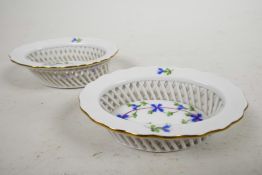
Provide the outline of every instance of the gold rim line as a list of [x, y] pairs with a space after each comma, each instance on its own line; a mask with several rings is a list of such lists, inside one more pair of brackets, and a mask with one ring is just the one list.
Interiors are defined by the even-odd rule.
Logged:
[[21, 66], [23, 66], [36, 69], [36, 68], [45, 69], [63, 69], [78, 68], [91, 67], [96, 65], [101, 64], [110, 60], [119, 52], [119, 49], [117, 49], [111, 56], [100, 61], [98, 61], [88, 64], [83, 64], [71, 66], [65, 66], [61, 67], [55, 66], [33, 66], [25, 64], [20, 63], [14, 60], [13, 59], [10, 55], [8, 55], [10, 59], [10, 61]]
[[230, 124], [223, 128], [209, 131], [203, 134], [195, 135], [188, 135], [170, 136], [163, 136], [151, 134], [152, 135], [146, 135], [136, 134], [129, 132], [125, 130], [111, 128], [108, 126], [102, 123], [95, 120], [80, 106], [81, 111], [92, 121], [98, 125], [99, 125], [111, 131], [120, 133], [136, 137], [143, 138], [152, 138], [167, 139], [171, 139], [188, 138], [197, 138], [202, 137], [219, 132], [223, 131], [227, 129], [233, 125], [234, 124], [239, 122], [244, 116], [244, 114], [248, 107], [248, 103], [247, 105], [243, 111], [243, 113], [240, 118], [230, 123]]

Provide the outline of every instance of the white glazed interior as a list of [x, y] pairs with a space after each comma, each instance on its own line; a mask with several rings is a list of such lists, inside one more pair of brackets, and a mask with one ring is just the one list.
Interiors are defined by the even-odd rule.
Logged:
[[[119, 84], [114, 87], [112, 87], [100, 96], [100, 104], [102, 108], [110, 113], [115, 116], [121, 106], [139, 101], [144, 101], [151, 102], [151, 100], [157, 101], [161, 103], [165, 101], [174, 101], [178, 102], [182, 104], [190, 104], [200, 111], [205, 114], [204, 120], [209, 118], [215, 115], [223, 108], [224, 102], [221, 96], [214, 90], [189, 81], [188, 82], [184, 81], [184, 82], [179, 81], [175, 80], [147, 80], [135, 81]], [[204, 141], [206, 137], [172, 139], [164, 140], [157, 138], [144, 138], [136, 137], [122, 133], [110, 131], [111, 135], [120, 143], [126, 146], [137, 149], [146, 151], [155, 152], [166, 152], [183, 150], [196, 145]], [[155, 121], [155, 122], [163, 123], [163, 121]], [[152, 115], [148, 117], [152, 119]], [[148, 116], [146, 114], [142, 117]]]
[[[179, 68], [173, 68], [174, 72], [170, 75], [157, 74], [158, 67], [135, 67], [129, 69], [117, 71], [99, 78], [98, 80], [89, 84], [82, 92], [80, 96], [81, 108], [85, 111], [97, 122], [101, 123], [114, 130], [122, 130], [135, 135], [156, 135], [168, 137], [181, 136], [203, 135], [210, 132], [223, 129], [230, 125], [241, 118], [246, 107], [247, 103], [240, 89], [235, 86], [231, 83], [223, 78], [213, 75], [212, 74], [191, 69]], [[133, 101], [139, 100], [140, 99], [162, 99], [175, 100], [187, 104], [191, 104], [198, 108], [210, 117], [203, 121], [186, 125], [180, 124], [176, 124], [172, 132], [166, 133], [157, 133], [152, 132], [140, 124], [121, 119], [112, 114], [115, 108], [123, 104]], [[152, 84], [148, 83], [151, 81], [155, 83]]]
[[[245, 110], [247, 103], [241, 91], [228, 81], [223, 78], [204, 72], [191, 69], [179, 68], [169, 68], [174, 71], [169, 74], [158, 74], [158, 67], [136, 67], [124, 70], [116, 71], [101, 77], [98, 80], [87, 85], [80, 95], [80, 106], [89, 116], [94, 121], [101, 124], [109, 129], [111, 134], [121, 143], [130, 147], [147, 151], [160, 152], [176, 151], [190, 147], [203, 141], [208, 134], [225, 129], [233, 123], [241, 119]], [[139, 123], [117, 117], [114, 112], [118, 107], [128, 103], [143, 100], [175, 101], [184, 104], [189, 104], [202, 111], [207, 116], [204, 120], [194, 123], [187, 124], [177, 123], [172, 123], [172, 130], [167, 132], [154, 132], [147, 127], [144, 123]]]
[[206, 116], [206, 118], [210, 118], [219, 112], [223, 107], [224, 101], [220, 95], [215, 91], [211, 88], [205, 87], [191, 81], [180, 81], [175, 79], [171, 80], [146, 80], [134, 81], [126, 83], [119, 84], [114, 87], [110, 87], [106, 92], [101, 95], [100, 100], [100, 105], [107, 111], [112, 114], [119, 107], [126, 104], [138, 101], [156, 100], [163, 101], [173, 101], [178, 102], [184, 104], [191, 104], [194, 108], [198, 109], [203, 112]]
[[[196, 109], [200, 111], [205, 114], [205, 120], [217, 114], [223, 108], [224, 102], [221, 96], [214, 90], [189, 81], [187, 82], [185, 81], [183, 82], [175, 80], [143, 80], [139, 81], [134, 81], [126, 83], [119, 84], [116, 86], [111, 88], [101, 95], [100, 100], [100, 104], [102, 108], [110, 113], [115, 116], [121, 106], [139, 101], [145, 101], [149, 102], [153, 100], [157, 102], [164, 103], [164, 101], [174, 101], [178, 102], [182, 104], [190, 104]], [[183, 150], [196, 145], [202, 142], [206, 139], [206, 136], [202, 137], [192, 138], [180, 138], [164, 140], [157, 138], [142, 138], [136, 137], [122, 133], [110, 131], [111, 135], [120, 143], [126, 146], [137, 149], [152, 152], [166, 152]], [[158, 116], [157, 120], [153, 123], [158, 123], [160, 124], [164, 122], [163, 119]], [[152, 116], [147, 117], [147, 118], [152, 120]], [[146, 113], [145, 116], [138, 116], [141, 117], [146, 117]], [[148, 123], [145, 121], [140, 123]], [[137, 122], [136, 119], [132, 121]], [[166, 117], [164, 118], [171, 119]]]

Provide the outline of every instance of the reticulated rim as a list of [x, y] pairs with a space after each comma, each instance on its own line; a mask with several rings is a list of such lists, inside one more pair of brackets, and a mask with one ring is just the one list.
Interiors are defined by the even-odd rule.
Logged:
[[[202, 136], [219, 131], [224, 130], [241, 119], [247, 106], [247, 102], [240, 89], [238, 88], [227, 80], [218, 76], [208, 73], [186, 68], [169, 68], [173, 70], [172, 74], [166, 76], [157, 74], [158, 67], [153, 66], [151, 67], [136, 67], [124, 70], [116, 71], [110, 74], [105, 75], [93, 82], [87, 85], [80, 95], [80, 105], [82, 110], [95, 122], [111, 130], [141, 137], [149, 137], [172, 138]], [[111, 87], [115, 86], [116, 84], [120, 84], [127, 81], [138, 80], [142, 80], [144, 79], [163, 79], [167, 80], [180, 79], [190, 80], [216, 90], [224, 97], [225, 104], [221, 111], [213, 117], [203, 121], [186, 125], [175, 125], [172, 132], [164, 133], [163, 132], [157, 133], [151, 131], [145, 128], [143, 125], [118, 118], [106, 111], [100, 106], [99, 99], [102, 93]]]
[[[69, 37], [67, 38], [53, 39], [42, 41], [37, 42], [20, 46], [20, 47], [14, 49], [9, 55], [11, 61], [20, 65], [29, 67], [34, 68], [69, 68], [82, 67], [93, 66], [93, 65], [101, 63], [108, 60], [114, 56], [115, 56], [118, 51], [117, 47], [113, 44], [107, 41], [99, 39], [92, 38], [76, 37], [78, 38], [73, 37]], [[43, 63], [34, 62], [26, 58], [29, 54], [34, 52], [38, 50], [51, 48], [56, 47], [67, 47], [70, 46], [83, 46], [94, 47], [102, 49], [106, 52], [105, 53], [104, 55], [96, 59], [87, 61], [83, 63], [75, 63], [71, 65], [69, 64], [63, 65], [65, 64], [57, 65], [43, 65]]]

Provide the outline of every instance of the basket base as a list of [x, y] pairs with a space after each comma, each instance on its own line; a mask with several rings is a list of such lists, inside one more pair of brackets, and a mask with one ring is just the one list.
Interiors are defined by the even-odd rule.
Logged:
[[131, 148], [143, 151], [152, 152], [157, 152], [162, 153], [169, 152], [173, 152], [187, 149], [205, 141], [208, 136], [199, 137], [195, 138], [179, 138], [171, 139], [151, 138], [147, 138], [132, 136], [125, 134], [112, 131], [108, 131], [116, 140], [119, 143], [130, 148]]
[[108, 63], [107, 62], [101, 65], [97, 65], [90, 68], [85, 68], [65, 69], [46, 69], [34, 68], [30, 69], [32, 73], [36, 76], [41, 80], [43, 84], [49, 87], [64, 89], [69, 89], [82, 88], [89, 83], [95, 80], [109, 71], [108, 67]]

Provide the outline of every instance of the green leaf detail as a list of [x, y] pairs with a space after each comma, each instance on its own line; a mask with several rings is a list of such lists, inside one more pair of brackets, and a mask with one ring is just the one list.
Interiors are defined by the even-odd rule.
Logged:
[[160, 132], [160, 128], [158, 126], [156, 129], [155, 127], [155, 132]]
[[183, 124], [187, 124], [189, 120], [182, 119], [181, 123]]
[[161, 128], [162, 127], [158, 127], [155, 125], [151, 125], [150, 128], [152, 132], [160, 132]]
[[144, 101], [143, 100], [140, 104], [143, 106], [147, 105], [148, 103]]
[[81, 42], [81, 38], [77, 38], [77, 41], [78, 43]]
[[190, 112], [191, 111], [195, 111], [195, 109], [191, 104], [189, 107]]
[[175, 113], [174, 112], [170, 112], [169, 110], [166, 114], [168, 115], [166, 116], [171, 116]]
[[176, 106], [181, 105], [177, 102], [175, 102], [174, 105]]
[[127, 106], [130, 107], [133, 105], [130, 103], [128, 103]]
[[150, 127], [151, 131], [155, 131], [156, 126], [152, 124], [151, 125]]
[[138, 117], [137, 116], [137, 111], [133, 113], [132, 116], [134, 118]]
[[185, 113], [186, 116], [190, 116], [192, 114], [188, 112]]
[[148, 114], [152, 114], [153, 112], [154, 111], [150, 110], [149, 109]]
[[172, 72], [172, 70], [168, 68], [166, 68], [165, 71], [166, 75], [170, 75]]

